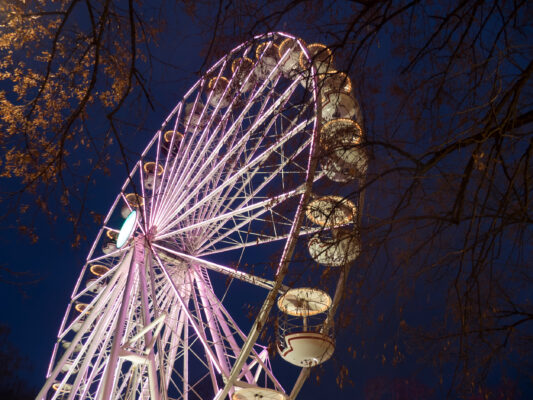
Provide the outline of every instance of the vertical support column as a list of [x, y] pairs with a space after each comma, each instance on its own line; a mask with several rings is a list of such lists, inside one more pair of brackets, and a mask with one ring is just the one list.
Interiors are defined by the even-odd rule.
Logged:
[[[154, 316], [149, 308], [148, 295], [148, 291], [146, 279], [146, 268], [151, 268], [150, 253], [149, 249], [145, 249], [144, 254], [144, 265], [138, 269], [139, 275], [140, 288], [142, 305], [142, 311], [144, 326], [150, 325], [152, 321], [152, 317], [156, 318], [155, 312], [156, 302], [155, 296], [152, 301], [153, 311]], [[150, 398], [153, 400], [160, 400], [160, 393], [158, 385], [156, 364], [155, 363], [155, 346], [150, 350], [147, 356], [149, 363], [148, 367], [149, 379]], [[151, 343], [153, 338], [150, 329], [145, 335], [145, 345]]]
[[131, 294], [135, 280], [135, 272], [144, 262], [144, 243], [139, 239], [135, 237], [135, 250], [130, 265], [126, 284], [115, 330], [111, 352], [108, 364], [104, 373], [102, 385], [100, 388], [98, 398], [100, 400], [107, 400], [111, 399], [115, 381], [118, 371], [119, 352], [125, 329], [125, 325]]
[[184, 334], [183, 349], [184, 353], [183, 360], [183, 399], [188, 400], [189, 388], [189, 372], [188, 368], [189, 360], [189, 323], [187, 318], [185, 318]]

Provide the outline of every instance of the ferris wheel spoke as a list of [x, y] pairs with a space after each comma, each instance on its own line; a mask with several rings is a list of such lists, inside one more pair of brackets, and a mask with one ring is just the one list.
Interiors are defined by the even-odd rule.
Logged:
[[[84, 344], [80, 349], [76, 358], [72, 363], [72, 365], [84, 370], [90, 369], [92, 373], [98, 373], [99, 370], [103, 369], [102, 359], [108, 355], [105, 349], [111, 337], [107, 337], [101, 344], [98, 340], [93, 340], [104, 334], [107, 327], [112, 323], [112, 319], [118, 311], [118, 304], [113, 302], [114, 306], [109, 308], [109, 312], [105, 314], [101, 320], [96, 322], [95, 327], [90, 330], [89, 337], [87, 337]], [[82, 375], [77, 375], [71, 391], [70, 397], [80, 389], [85, 389], [86, 392], [89, 388], [80, 388]], [[63, 378], [63, 382], [69, 379], [70, 372], [76, 370], [72, 367], [67, 374]], [[95, 354], [99, 354], [96, 361], [91, 363]], [[89, 387], [92, 380], [88, 380]], [[71, 343], [71, 347], [77, 344]], [[99, 347], [101, 351], [98, 351]], [[81, 361], [81, 366], [79, 365]]]
[[[46, 392], [56, 380], [62, 369], [75, 350], [79, 350], [76, 360], [80, 360], [82, 355], [87, 353], [87, 348], [92, 349], [99, 345], [98, 341], [85, 340], [83, 344], [80, 343], [86, 333], [89, 332], [89, 339], [104, 330], [113, 315], [114, 308], [107, 307], [107, 301], [98, 301], [95, 305], [91, 313], [88, 314], [80, 329], [72, 340], [60, 359], [55, 363], [55, 367], [50, 373], [44, 387], [37, 397], [43, 396]], [[125, 277], [118, 274], [112, 277], [111, 281], [102, 294], [102, 300], [110, 299], [111, 304], [117, 304], [116, 300], [120, 293], [120, 289], [116, 290], [111, 290], [111, 288], [121, 288], [125, 283]], [[83, 366], [87, 366], [91, 358], [86, 356]], [[122, 265], [125, 266], [132, 257], [126, 257]], [[62, 386], [66, 381], [65, 376], [61, 381]], [[91, 329], [94, 321], [96, 321], [95, 329]], [[66, 374], [71, 374], [74, 369], [70, 369]]]
[[[201, 174], [210, 163], [216, 158], [225, 142], [224, 140], [220, 140], [213, 151], [210, 152], [206, 159], [197, 159], [190, 172], [186, 174], [184, 179], [190, 179], [191, 175], [195, 169], [202, 161], [204, 166], [200, 171], [196, 171], [196, 178], [186, 183], [192, 187], [194, 184], [198, 189], [207, 183], [215, 170], [225, 164], [231, 155], [231, 151], [228, 151], [209, 173], [205, 177]], [[250, 137], [270, 115], [274, 113], [278, 114], [281, 107], [287, 100], [294, 91], [297, 86], [297, 82], [293, 82], [285, 92], [274, 103], [264, 114], [260, 116], [254, 124], [249, 127], [243, 137], [239, 139], [234, 148], [239, 148], [243, 146]], [[179, 211], [184, 205], [193, 198], [197, 189], [192, 191], [186, 196], [187, 191], [177, 184], [176, 189], [170, 193], [174, 195], [168, 204], [179, 204], [175, 211]], [[236, 133], [242, 121], [243, 115], [252, 105], [250, 102], [241, 113], [241, 115], [223, 135], [227, 138]], [[212, 135], [213, 141], [216, 135]], [[161, 221], [156, 220], [156, 224]], [[200, 182], [197, 181], [202, 178]]]
[[[270, 151], [263, 153], [250, 162], [249, 165], [243, 167], [233, 176], [225, 181], [223, 185], [221, 185], [215, 189], [208, 195], [204, 199], [203, 201], [208, 201], [218, 194], [226, 187], [234, 183], [242, 176], [253, 167], [265, 159], [273, 149], [271, 147]], [[160, 238], [162, 238], [173, 235], [171, 234], [164, 234], [176, 227], [180, 222], [184, 218], [198, 208], [198, 205], [192, 207], [173, 221], [169, 223], [159, 232]], [[300, 132], [307, 124], [303, 121], [281, 140], [279, 144], [280, 144], [286, 141], [293, 135]], [[188, 197], [187, 201], [191, 199], [192, 192]]]
[[[193, 170], [196, 168], [196, 164], [190, 162], [196, 161], [199, 152], [200, 152], [205, 148], [209, 148], [220, 127], [230, 115], [233, 104], [237, 101], [236, 97], [234, 96], [231, 101], [229, 106], [224, 115], [213, 131], [210, 128], [215, 121], [213, 117], [216, 115], [220, 108], [220, 102], [215, 106], [214, 110], [210, 111], [210, 115], [205, 129], [201, 133], [199, 139], [195, 142], [193, 142], [194, 135], [190, 135], [189, 145], [195, 144], [194, 149], [188, 148], [189, 157], [184, 158], [185, 164], [180, 163], [180, 169], [173, 170], [176, 174], [176, 176], [183, 177], [183, 172]], [[200, 85], [200, 89], [195, 100], [194, 108], [199, 101], [199, 96], [205, 85], [206, 80], [204, 78]], [[222, 64], [218, 73], [213, 79], [220, 79], [223, 70], [227, 63], [227, 59], [225, 59]], [[206, 115], [207, 107], [202, 108], [202, 114], [201, 118]], [[190, 124], [193, 116], [192, 112], [187, 122], [186, 121], [186, 126]], [[212, 90], [208, 96], [207, 102], [209, 103], [210, 98], [215, 94]], [[229, 88], [233, 82], [233, 76], [228, 83]], [[179, 181], [175, 185], [179, 187]], [[196, 127], [193, 133], [195, 133], [197, 128]]]
[[[203, 329], [198, 325], [197, 320], [192, 314], [189, 309], [189, 307], [180, 293], [176, 283], [175, 283], [161, 259], [158, 254], [154, 252], [153, 253], [158, 261], [160, 267], [164, 273], [171, 285], [177, 300], [186, 314], [189, 322], [200, 339], [205, 350], [209, 357], [210, 361], [215, 367], [219, 373], [223, 373], [221, 367], [216, 356], [204, 337], [203, 333]], [[157, 247], [153, 243], [152, 246]]]
[[[263, 210], [250, 215], [251, 214], [242, 213], [239, 217], [243, 218], [243, 222], [236, 224], [234, 228], [229, 230], [226, 234], [220, 235], [220, 231], [229, 219], [223, 220], [212, 226], [209, 231], [205, 231], [205, 240], [202, 246], [201, 250], [206, 246], [210, 246], [219, 241], [224, 239], [230, 234], [238, 230], [248, 223], [258, 219], [267, 210], [272, 210], [271, 204], [270, 205]], [[285, 165], [282, 165], [271, 174], [265, 176], [263, 182], [249, 194], [243, 198], [241, 203], [235, 208], [238, 210], [242, 210], [244, 205], [246, 205], [251, 199], [260, 197], [258, 195], [274, 178]], [[219, 209], [218, 214], [225, 214], [233, 201], [230, 201], [225, 205], [223, 209]], [[295, 154], [298, 155], [307, 145], [307, 140]], [[292, 192], [292, 196], [298, 195], [302, 191], [296, 190]], [[290, 195], [283, 195], [282, 199], [286, 200], [290, 198]], [[275, 200], [272, 204], [275, 206], [276, 202]], [[304, 190], [303, 186], [299, 189]], [[209, 244], [204, 245], [205, 241]], [[216, 233], [217, 237], [213, 238]], [[248, 209], [246, 213], [250, 213]], [[238, 197], [235, 195], [234, 199]], [[213, 215], [217, 215], [214, 212]], [[234, 218], [233, 214], [231, 218]]]
[[[240, 138], [233, 148], [230, 149], [217, 163], [205, 177], [200, 173], [196, 173], [196, 179], [188, 183], [189, 187], [194, 187], [197, 179], [203, 178], [202, 182], [196, 185], [196, 190], [189, 194], [188, 198], [184, 200], [182, 198], [176, 200], [177, 202], [184, 201], [188, 201], [198, 193], [201, 189], [207, 185], [212, 184], [213, 178], [217, 173], [217, 171], [222, 170], [221, 166], [228, 161], [229, 157], [235, 157], [234, 154], [241, 152], [245, 149], [246, 142], [251, 134], [256, 130], [260, 122], [265, 119], [267, 115], [263, 115], [260, 121], [256, 122], [248, 131], [247, 136]], [[204, 164], [204, 169], [212, 161], [214, 157], [220, 158], [217, 151], [212, 152], [210, 157]], [[232, 170], [225, 171], [227, 175], [230, 175]], [[247, 158], [250, 158], [254, 153], [250, 153]]]
[[[212, 300], [217, 297], [214, 294], [212, 286], [208, 275], [203, 267], [195, 268], [192, 271], [196, 279], [204, 289], [203, 292], [204, 300], [208, 305], [214, 318], [218, 323], [224, 335], [224, 338], [228, 341], [229, 345], [228, 355], [230, 350], [233, 354], [233, 359], [240, 352], [240, 348], [234, 336], [235, 334], [239, 335], [240, 331], [232, 319], [228, 318], [225, 318], [220, 308], [223, 308], [218, 300]], [[249, 373], [247, 373], [247, 377], [251, 383], [251, 377]]]
[[163, 240], [195, 229], [200, 227], [207, 226], [215, 222], [229, 219], [235, 216], [259, 209], [263, 214], [268, 207], [273, 207], [278, 203], [300, 194], [306, 187], [301, 187], [289, 192], [279, 195], [274, 198], [266, 199], [261, 201], [224, 214], [214, 217], [209, 220], [198, 222], [175, 230], [166, 234], [159, 234], [156, 236], [156, 240]]
[[[207, 293], [207, 294], [213, 308], [217, 313], [219, 320], [223, 320], [228, 323], [220, 325], [227, 328], [225, 329], [232, 329], [243, 344], [247, 340], [246, 336], [239, 327], [226, 309], [211, 289]], [[269, 367], [265, 365], [256, 349], [252, 347], [252, 359], [250, 364], [243, 369], [239, 378], [240, 379], [244, 375], [248, 375], [254, 363], [259, 363], [267, 377], [271, 380], [275, 387], [283, 392], [286, 392], [272, 373]], [[235, 356], [240, 353], [240, 347], [236, 343], [233, 334], [228, 331], [225, 331], [227, 337], [233, 339], [235, 348], [238, 348], [238, 351], [234, 351]], [[264, 354], [267, 349], [268, 348], [257, 345], [261, 350], [259, 351]], [[202, 275], [197, 268], [193, 271], [197, 275]], [[204, 272], [207, 282], [209, 278], [206, 272]]]
[[[156, 210], [158, 210], [162, 200], [163, 200], [166, 186], [165, 182], [171, 181], [173, 176], [172, 174], [176, 167], [178, 161], [183, 162], [183, 157], [176, 157], [172, 158], [167, 156], [164, 163], [163, 172], [159, 184], [155, 189], [152, 198], [152, 202], [151, 225], [153, 225], [155, 220]], [[182, 113], [183, 103], [179, 102], [173, 112], [162, 125], [165, 126], [173, 119], [175, 120], [172, 130], [173, 133], [170, 138], [169, 149], [172, 149], [180, 145], [177, 143], [180, 133], [177, 131], [179, 119]], [[157, 134], [160, 145], [157, 148], [157, 158], [160, 155], [162, 146], [162, 139], [165, 140], [164, 135], [163, 129], [159, 130]]]
[[[249, 247], [252, 247], [264, 245], [271, 243], [280, 241], [285, 240], [290, 236], [290, 233], [286, 233], [277, 236], [273, 236], [260, 238], [252, 241], [242, 242], [235, 244], [227, 246], [222, 246], [211, 249], [205, 247], [205, 250], [198, 254], [201, 257], [209, 256], [237, 250]], [[299, 236], [308, 236], [322, 231], [324, 229], [321, 227], [313, 227], [315, 228], [302, 229], [299, 234]]]
[[181, 259], [187, 260], [188, 263], [197, 263], [209, 269], [227, 276], [241, 280], [266, 289], [271, 289], [274, 283], [273, 281], [263, 278], [254, 275], [246, 272], [236, 270], [207, 260], [174, 250], [170, 248], [153, 243], [152, 246], [167, 253], [167, 257], [176, 257], [177, 262]]
[[[185, 148], [182, 155], [179, 151], [174, 159], [170, 174], [168, 181], [167, 187], [174, 187], [179, 192], [182, 188], [183, 181], [185, 183], [197, 164], [198, 157], [197, 153], [205, 149], [214, 140], [215, 136], [210, 130], [205, 129], [198, 140], [194, 141], [194, 135], [189, 135], [185, 136], [183, 141], [186, 143], [186, 146], [182, 145], [179, 149]], [[220, 126], [226, 122], [231, 114], [231, 106], [227, 111], [215, 130], [218, 131]], [[173, 130], [176, 131], [178, 123], [178, 119], [176, 119], [176, 123]], [[169, 200], [167, 195], [167, 200], [162, 202], [167, 204]], [[213, 120], [209, 119], [209, 124], [211, 124]], [[198, 100], [198, 95], [195, 100], [195, 104]], [[236, 101], [235, 97], [232, 102], [232, 104]], [[203, 143], [207, 137], [208, 141]], [[173, 135], [172, 139], [174, 139], [176, 135]], [[184, 157], [185, 153], [189, 156]], [[207, 134], [211, 132], [211, 136]]]
[[[241, 207], [247, 203], [253, 198], [259, 197], [259, 193], [280, 174], [280, 173], [290, 163], [292, 159], [300, 155], [303, 150], [309, 145], [311, 139], [307, 139], [291, 156], [286, 158], [281, 164], [273, 168], [271, 172], [261, 170], [261, 165], [257, 165], [254, 169], [243, 175], [243, 179], [241, 181], [229, 186], [225, 190], [225, 194], [221, 196], [218, 201], [206, 202], [208, 205], [212, 205], [209, 213], [204, 217], [208, 218], [218, 214], [226, 212], [236, 200], [242, 200], [241, 204], [237, 208]], [[255, 188], [252, 187], [252, 179], [257, 178], [263, 178], [260, 184]], [[244, 164], [245, 166], [251, 161], [247, 159]], [[275, 153], [277, 148], [273, 148]]]
[[108, 254], [104, 254], [100, 256], [92, 258], [87, 259], [87, 264], [94, 264], [94, 263], [106, 261], [106, 266], [114, 267], [114, 262], [116, 262], [119, 256], [123, 256], [132, 248], [131, 244], [127, 244], [127, 245]]
[[209, 332], [210, 340], [213, 347], [224, 376], [228, 376], [230, 371], [230, 362], [227, 351], [223, 343], [218, 324], [215, 319], [213, 311], [206, 297], [206, 287], [205, 282], [201, 279], [191, 277], [192, 282], [193, 281], [196, 288], [195, 292], [195, 305], [200, 315], [200, 307], [205, 315], [205, 329], [204, 333], [207, 338], [207, 332]]
[[[197, 153], [207, 146], [203, 141], [212, 139], [208, 133], [209, 129], [204, 129], [198, 138], [193, 135], [186, 135], [183, 139], [179, 149], [184, 148], [184, 154], [188, 154], [188, 157], [183, 157], [183, 154], [177, 154], [173, 161], [166, 187], [172, 187], [176, 189], [176, 191], [180, 191], [184, 176], [190, 171], [194, 169], [191, 163], [195, 163], [198, 157]], [[200, 92], [205, 84], [205, 80], [202, 80], [199, 91], [196, 96], [193, 105], [193, 109], [196, 109], [200, 103]], [[168, 193], [164, 190], [162, 194], [167, 194], [167, 196], [161, 196], [161, 205], [168, 201]], [[179, 115], [177, 115], [174, 129], [176, 133], [179, 121]], [[185, 125], [189, 125], [193, 114], [192, 112], [187, 121]], [[202, 111], [202, 116], [206, 111], [205, 106]], [[172, 140], [175, 140], [176, 135], [173, 134]], [[156, 219], [153, 223], [157, 223]], [[209, 122], [211, 124], [211, 118]]]

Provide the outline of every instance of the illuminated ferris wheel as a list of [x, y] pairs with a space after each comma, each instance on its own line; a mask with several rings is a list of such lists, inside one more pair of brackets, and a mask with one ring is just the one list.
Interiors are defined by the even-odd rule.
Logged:
[[[276, 378], [267, 347], [257, 341], [276, 302], [278, 311], [276, 348], [283, 360], [302, 368], [314, 366], [330, 358], [334, 350], [333, 315], [340, 298], [345, 270], [359, 255], [360, 243], [357, 229], [360, 204], [355, 204], [333, 189], [364, 178], [368, 161], [361, 146], [363, 137], [361, 114], [348, 77], [334, 69], [332, 52], [323, 45], [309, 44], [284, 33], [272, 33], [240, 45], [216, 63], [183, 97], [146, 147], [108, 213], [84, 265], [61, 324], [44, 385], [37, 399], [226, 399], [294, 399], [306, 377], [304, 372], [290, 387]], [[339, 270], [335, 295], [318, 286], [290, 287], [283, 283], [297, 263]], [[242, 325], [242, 309], [228, 302], [238, 285], [245, 285], [240, 301], [259, 304], [247, 326]]]

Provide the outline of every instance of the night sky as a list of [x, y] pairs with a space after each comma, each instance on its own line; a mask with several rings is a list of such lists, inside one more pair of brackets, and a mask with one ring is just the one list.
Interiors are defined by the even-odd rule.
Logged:
[[[39, 217], [36, 225], [39, 240], [34, 244], [16, 232], [17, 216], [3, 224], [10, 227], [2, 229], [2, 264], [15, 271], [27, 273], [22, 279], [31, 283], [20, 286], [0, 282], [0, 299], [3, 305], [0, 323], [11, 328], [10, 341], [27, 360], [27, 367], [18, 371], [22, 380], [38, 391], [44, 382], [45, 373], [63, 314], [98, 227], [93, 225], [85, 227], [88, 239], [76, 248], [72, 247], [72, 226], [60, 219], [55, 223]], [[383, 339], [391, 335], [389, 328], [397, 323], [398, 316], [388, 313], [387, 303], [394, 302], [394, 297], [385, 291], [376, 308], [386, 313], [385, 323], [369, 326], [363, 337], [350, 326], [337, 331], [337, 351], [341, 353], [340, 360], [333, 359], [319, 368], [318, 375], [312, 374], [300, 394], [301, 399], [378, 400], [419, 398], [424, 399], [441, 399], [447, 397], [438, 383], [438, 377], [423, 363], [418, 362], [418, 354], [407, 353], [406, 358], [395, 366], [381, 359]], [[197, 72], [202, 64], [206, 40], [203, 29], [178, 8], [154, 56], [176, 67], [155, 63], [154, 67], [152, 96], [155, 100], [155, 110], [148, 110], [142, 131], [132, 128], [131, 138], [126, 145], [131, 155], [142, 150], [168, 113], [198, 78]], [[124, 166], [116, 163], [109, 176], [102, 175], [89, 195], [87, 208], [101, 214], [106, 214], [127, 175]], [[496, 390], [502, 387], [501, 375], [509, 376], [524, 398], [531, 393], [531, 384], [520, 372], [511, 368], [489, 376], [489, 386]], [[290, 388], [299, 370], [276, 357], [274, 372], [286, 387]], [[353, 385], [346, 383], [342, 389], [335, 383], [339, 363], [347, 364]], [[388, 56], [388, 42], [383, 42], [370, 57], [369, 63], [381, 64]], [[422, 321], [431, 314], [431, 306], [420, 305], [411, 317], [411, 321]], [[235, 308], [228, 311], [242, 317], [246, 300], [236, 295], [232, 302]], [[321, 40], [317, 37], [303, 37], [308, 43]], [[383, 79], [388, 79], [388, 67], [384, 67]], [[360, 273], [356, 264], [351, 273], [355, 276]], [[266, 292], [258, 291], [256, 296], [265, 296]], [[358, 354], [354, 357], [350, 354], [348, 348]], [[365, 352], [359, 351], [364, 342]], [[132, 104], [130, 112], [137, 112]], [[435, 302], [442, 301], [435, 295]], [[378, 113], [386, 111], [374, 110]]]

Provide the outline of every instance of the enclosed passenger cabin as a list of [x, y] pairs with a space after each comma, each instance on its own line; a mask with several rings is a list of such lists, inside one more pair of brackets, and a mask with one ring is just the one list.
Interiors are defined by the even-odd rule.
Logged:
[[366, 173], [368, 161], [366, 153], [362, 145], [363, 137], [363, 133], [359, 124], [351, 119], [340, 118], [329, 121], [321, 128], [320, 141], [323, 152], [322, 168], [329, 179], [338, 182], [346, 182], [352, 179], [363, 177]]
[[[333, 56], [331, 50], [324, 45], [319, 43], [315, 43], [307, 45], [307, 51], [312, 64], [315, 66], [318, 75], [322, 75], [334, 69], [333, 66]], [[299, 60], [300, 66], [304, 70], [309, 70], [311, 65], [303, 53], [302, 53]]]
[[351, 181], [355, 179], [359, 179], [365, 176], [368, 168], [368, 157], [365, 151], [361, 149], [358, 153], [358, 158], [350, 164], [337, 160], [333, 160], [330, 158], [324, 158], [321, 162], [321, 168], [327, 178], [335, 182], [344, 183]]
[[330, 195], [315, 199], [310, 202], [307, 207], [306, 212], [307, 217], [315, 224], [328, 228], [339, 227], [354, 222], [356, 218], [357, 210], [355, 205], [349, 200], [339, 196], [332, 196]]
[[101, 281], [97, 282], [99, 278], [91, 278], [86, 281], [86, 288], [90, 288], [87, 290], [91, 293], [96, 294], [100, 292], [103, 288], [105, 286], [105, 282]]
[[161, 148], [164, 155], [174, 157], [177, 153], [181, 142], [184, 137], [182, 133], [172, 130], [167, 130], [163, 135], [163, 139]]
[[[296, 75], [302, 71], [299, 61], [302, 53], [302, 50], [296, 39], [286, 38], [280, 43], [278, 50], [278, 54], [280, 61], [284, 55], [285, 57], [280, 65], [282, 73], [285, 77], [291, 79], [295, 77]], [[300, 42], [304, 43], [303, 42], [300, 38]]]
[[156, 176], [160, 177], [163, 173], [163, 166], [154, 162], [146, 162], [143, 167], [145, 175], [144, 178], [144, 187], [149, 190], [153, 190], [156, 178]]
[[126, 205], [125, 203], [121, 210], [121, 214], [123, 218], [127, 218], [129, 214], [130, 214], [132, 210], [139, 209], [144, 205], [144, 199], [140, 196], [134, 193], [129, 193], [125, 195]]
[[192, 102], [185, 105], [184, 119], [183, 124], [184, 122], [186, 132], [196, 132], [201, 130], [206, 124], [208, 119], [204, 114], [203, 116], [205, 107], [203, 103], [199, 101], [195, 102]]
[[324, 74], [319, 84], [319, 89], [321, 93], [325, 94], [329, 92], [333, 92], [344, 93], [350, 94], [352, 90], [352, 84], [351, 80], [346, 73], [332, 70]]
[[[78, 343], [75, 347], [72, 354], [74, 354], [79, 353], [82, 349], [83, 347], [81, 343]], [[61, 343], [61, 347], [66, 350], [66, 349], [70, 348], [71, 344], [71, 342], [69, 341], [62, 341]]]
[[79, 370], [80, 364], [77, 364], [76, 368], [75, 366], [74, 368], [74, 364], [72, 360], [66, 360], [61, 369], [61, 371], [65, 373], [69, 371], [72, 371], [72, 373], [77, 373]]
[[351, 119], [355, 121], [361, 121], [362, 117], [361, 116], [360, 108], [358, 103], [352, 95], [344, 92], [332, 91], [328, 91], [323, 95], [322, 102], [322, 108], [321, 117], [324, 122], [330, 121], [336, 119]]
[[[279, 59], [279, 50], [278, 46], [271, 41], [267, 41], [258, 45], [256, 49], [256, 55], [257, 65], [255, 69], [254, 68], [254, 73], [259, 81], [267, 80], [272, 72], [276, 67], [278, 63]], [[273, 74], [271, 78], [274, 76]]]
[[234, 394], [232, 396], [232, 400], [261, 400], [259, 399], [268, 400], [288, 400], [289, 396], [279, 391], [273, 389], [260, 387], [256, 386], [249, 385], [246, 387], [242, 387], [236, 386]]
[[280, 311], [278, 318], [278, 332], [277, 349], [282, 358], [292, 364], [302, 367], [312, 367], [328, 360], [334, 352], [335, 345], [332, 330], [327, 329], [326, 323], [327, 313], [332, 303], [331, 297], [324, 291], [314, 288], [295, 288], [288, 291], [278, 299], [278, 307]]
[[308, 243], [308, 249], [311, 256], [316, 262], [325, 266], [336, 267], [341, 266], [354, 261], [359, 256], [361, 249], [359, 235], [351, 230], [347, 229], [337, 228], [327, 232], [323, 232], [319, 234], [312, 236]]
[[256, 75], [252, 73], [253, 68], [254, 64], [250, 58], [246, 57], [243, 57], [234, 59], [231, 66], [232, 73], [235, 75], [236, 89], [242, 93], [247, 92], [253, 88], [256, 82]]
[[60, 382], [56, 382], [52, 385], [52, 389], [57, 392], [58, 392], [57, 398], [60, 399], [66, 399], [72, 389], [72, 385], [65, 382], [62, 386]]
[[98, 277], [100, 277], [106, 274], [109, 270], [110, 269], [106, 266], [99, 264], [93, 264], [92, 266], [91, 264], [90, 270], [92, 274]]
[[117, 250], [116, 245], [116, 241], [118, 234], [117, 232], [110, 230], [106, 230], [104, 235], [102, 239], [103, 242], [102, 246], [102, 250], [104, 254], [109, 254]]
[[88, 311], [87, 308], [89, 305], [89, 304], [78, 302], [75, 306], [75, 310], [80, 313], [85, 313], [85, 314], [89, 313], [89, 309]]
[[229, 80], [223, 76], [215, 77], [210, 79], [208, 83], [209, 100], [209, 104], [213, 107], [225, 108], [230, 104], [231, 100], [231, 91], [229, 87]]

